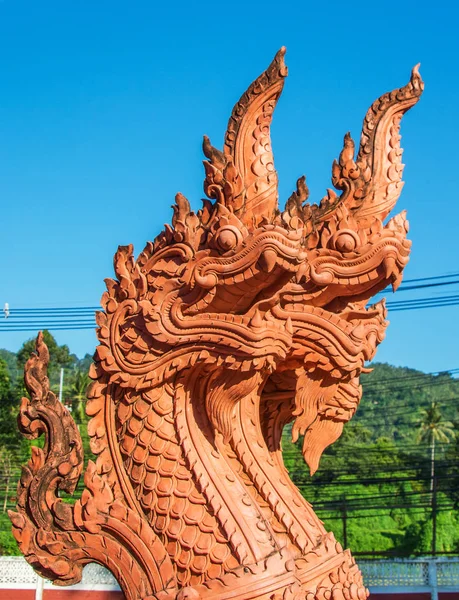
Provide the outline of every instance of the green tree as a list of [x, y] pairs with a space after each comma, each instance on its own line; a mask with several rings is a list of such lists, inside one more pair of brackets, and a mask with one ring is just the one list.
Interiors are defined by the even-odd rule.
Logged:
[[4, 360], [0, 358], [0, 402], [2, 405], [6, 403], [11, 403], [11, 381], [9, 373], [7, 364]]
[[[70, 366], [75, 360], [74, 355], [71, 355], [67, 345], [58, 345], [54, 337], [48, 330], [43, 330], [43, 338], [48, 348], [50, 356], [50, 366], [55, 368], [66, 367]], [[23, 367], [30, 356], [35, 349], [36, 338], [31, 338], [24, 343], [17, 354], [17, 359], [20, 365]]]
[[90, 367], [93, 362], [93, 357], [89, 354], [87, 353], [82, 359], [78, 359], [77, 364], [77, 366], [79, 370], [87, 373], [88, 372]]
[[72, 411], [73, 417], [78, 424], [85, 423], [85, 413], [84, 409], [86, 400], [86, 391], [91, 381], [87, 373], [75, 367], [69, 375], [70, 383], [66, 388], [66, 393], [71, 401]]
[[5, 349], [0, 349], [0, 359], [6, 363], [12, 387], [14, 385], [19, 375], [16, 353], [9, 351]]
[[[50, 381], [51, 388], [56, 391], [59, 384], [60, 368], [70, 368], [78, 362], [75, 356], [71, 354], [67, 345], [59, 345], [49, 331], [43, 330], [43, 338], [49, 350], [50, 360], [48, 370], [48, 374]], [[35, 351], [36, 338], [31, 338], [24, 343], [17, 354], [18, 368], [22, 371], [31, 354]], [[17, 395], [21, 396], [26, 393], [22, 386], [17, 391]]]
[[18, 446], [20, 441], [19, 433], [16, 426], [14, 426], [15, 420], [15, 398], [13, 388], [6, 363], [0, 358], [0, 450], [7, 447], [12, 449]]
[[13, 469], [14, 457], [11, 451], [4, 447], [0, 447], [0, 481], [2, 481], [4, 485], [3, 513], [6, 513], [9, 496], [11, 480], [13, 475]]
[[421, 410], [421, 420], [419, 424], [419, 429], [418, 440], [429, 444], [430, 449], [431, 471], [430, 491], [432, 494], [434, 485], [435, 473], [435, 451], [437, 442], [444, 443], [448, 443], [454, 439], [455, 435], [455, 430], [452, 422], [444, 420], [441, 410], [437, 402], [433, 402], [429, 408]]

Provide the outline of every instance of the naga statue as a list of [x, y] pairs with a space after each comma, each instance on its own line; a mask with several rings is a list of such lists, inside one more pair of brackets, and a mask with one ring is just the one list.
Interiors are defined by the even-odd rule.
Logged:
[[115, 279], [109, 279], [96, 320], [99, 343], [90, 373], [93, 382], [88, 391], [89, 437], [96, 460], [86, 465], [82, 497], [72, 504], [60, 492], [73, 493], [84, 467], [82, 445], [77, 425], [50, 389], [47, 376], [48, 352], [41, 335], [24, 371], [29, 397], [22, 400], [18, 425], [28, 439], [45, 434], [44, 448], [35, 447], [19, 483], [16, 512], [10, 512], [15, 537], [28, 562], [43, 576], [62, 586], [77, 583], [87, 562], [97, 562], [113, 572], [128, 600], [363, 600], [369, 596], [351, 553], [333, 538], [290, 479], [282, 460], [281, 437], [284, 427], [291, 422], [293, 440], [303, 437], [302, 452], [312, 474], [317, 470], [322, 451], [339, 437], [345, 424], [355, 413], [362, 393], [359, 378], [385, 334], [387, 323], [384, 300], [368, 307], [368, 299], [391, 284], [396, 290], [409, 257], [408, 225], [404, 212], [386, 221], [403, 187], [399, 128], [402, 115], [418, 101], [424, 86], [416, 66], [407, 85], [377, 98], [365, 116], [358, 153], [349, 132], [332, 171], [332, 186], [319, 204], [309, 204], [305, 177], [299, 179], [283, 210], [278, 207], [278, 184], [270, 141], [270, 122], [287, 74], [282, 47], [267, 70], [254, 81], [233, 108], [221, 152], [204, 137], [205, 199], [199, 212], [193, 212], [186, 197], [177, 193], [171, 223], [134, 259], [132, 246], [120, 246], [114, 258]]

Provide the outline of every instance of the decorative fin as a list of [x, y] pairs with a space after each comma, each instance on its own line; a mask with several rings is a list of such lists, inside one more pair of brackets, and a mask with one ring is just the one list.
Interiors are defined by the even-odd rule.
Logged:
[[175, 197], [175, 203], [176, 204], [172, 205], [173, 211], [172, 224], [175, 229], [178, 223], [185, 223], [187, 218], [191, 214], [191, 209], [190, 204], [187, 198], [182, 194], [178, 192]]
[[288, 199], [285, 206], [285, 211], [288, 212], [290, 217], [302, 215], [303, 209], [303, 205], [307, 200], [309, 196], [309, 190], [307, 186], [305, 176], [302, 176], [297, 180], [296, 189], [291, 195]]

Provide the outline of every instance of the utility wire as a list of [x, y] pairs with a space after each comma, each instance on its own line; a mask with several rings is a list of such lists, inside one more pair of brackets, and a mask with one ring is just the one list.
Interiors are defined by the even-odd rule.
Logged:
[[451, 274], [447, 274], [436, 276], [432, 276], [420, 278], [405, 279], [404, 284], [420, 282], [425, 281], [429, 281], [441, 279], [454, 278], [459, 278], [459, 273], [455, 273]]
[[411, 389], [415, 390], [419, 388], [428, 387], [435, 387], [441, 385], [446, 385], [458, 383], [459, 379], [452, 379], [448, 381], [443, 380], [431, 381], [427, 381], [413, 384], [413, 383], [406, 384], [402, 381], [400, 386], [396, 386], [374, 390], [374, 389], [365, 390], [367, 388], [363, 386], [364, 394], [366, 390], [366, 395], [373, 394], [383, 393], [387, 390], [393, 392], [398, 391], [402, 391], [407, 389]]
[[[347, 516], [348, 519], [377, 518], [375, 517], [391, 517], [391, 515], [387, 513], [368, 514], [352, 515]], [[454, 506], [447, 506], [435, 509], [438, 512], [442, 512], [454, 510]], [[342, 516], [333, 516], [335, 517], [323, 516], [321, 513], [321, 518], [330, 520], [335, 519], [342, 519]], [[413, 509], [412, 513], [422, 514], [426, 512], [424, 508], [424, 510], [414, 511]], [[367, 553], [365, 552], [357, 553], [353, 552], [354, 555], [358, 554], [361, 555], [371, 554], [373, 552], [371, 551]], [[429, 508], [427, 505], [425, 508]], [[436, 554], [441, 554], [440, 552]]]
[[[8, 332], [33, 331], [42, 329], [55, 330], [93, 329], [97, 326], [94, 320], [88, 321], [76, 321], [68, 320], [57, 324], [48, 321], [44, 322], [39, 320], [37, 316], [34, 320], [23, 322], [15, 322], [14, 314], [0, 323], [0, 331]], [[391, 303], [386, 303], [389, 310], [393, 312], [431, 308], [438, 308], [459, 306], [459, 295], [456, 297], [449, 297], [455, 300], [445, 300], [438, 302], [438, 299], [422, 299], [415, 303], [407, 303], [403, 302], [399, 303], [395, 306]]]
[[[404, 281], [397, 291], [397, 292], [424, 288], [429, 287], [435, 287], [439, 285], [450, 285], [459, 283], [459, 273], [455, 273], [450, 275], [446, 275], [434, 276], [422, 278], [408, 279]], [[10, 308], [10, 315], [16, 315], [16, 313], [40, 313], [47, 314], [51, 312], [72, 312], [79, 311], [94, 312], [102, 309], [100, 306], [77, 306], [75, 307], [52, 307], [30, 308], [26, 307], [22, 308]], [[455, 277], [455, 280], [446, 282], [417, 285], [413, 286], [409, 284], [427, 281], [434, 281], [446, 279], [450, 279]], [[384, 290], [377, 293], [380, 294], [384, 293]], [[386, 290], [390, 290], [389, 286]]]
[[[334, 485], [338, 486], [354, 484], [355, 485], [360, 485], [393, 484], [402, 483], [404, 482], [429, 481], [430, 477], [421, 478], [418, 474], [417, 476], [392, 478], [385, 477], [363, 478], [360, 477], [353, 480], [334, 481]], [[293, 474], [292, 477], [295, 484], [299, 489], [311, 487], [309, 485], [310, 483], [313, 487], [316, 485], [312, 479], [301, 479]], [[439, 479], [451, 477], [448, 474], [443, 476], [438, 476]], [[352, 474], [355, 475], [359, 475], [359, 470]]]
[[[0, 331], [18, 332], [23, 331], [32, 331], [40, 329], [63, 330], [91, 329], [95, 327], [94, 313], [102, 308], [98, 306], [74, 306], [76, 307], [9, 308], [9, 317], [0, 323]], [[388, 301], [387, 306], [392, 312], [430, 308], [439, 308], [459, 305], [459, 294], [454, 295], [396, 301]], [[459, 284], [459, 273], [453, 274], [411, 279], [405, 281], [400, 287], [398, 291], [407, 291]]]
[[[406, 286], [401, 286], [397, 289], [397, 293], [401, 291], [410, 291], [420, 289], [442, 286], [457, 284], [459, 283], [459, 279], [456, 280], [444, 282], [434, 283], [419, 285]], [[378, 292], [381, 293], [383, 292]]]
[[394, 377], [386, 379], [370, 380], [364, 383], [364, 389], [375, 386], [386, 385], [391, 382], [403, 380], [403, 381], [416, 379], [423, 378], [430, 376], [434, 377], [439, 375], [448, 374], [452, 374], [459, 373], [459, 367], [443, 371], [438, 371], [427, 373], [418, 373], [411, 375], [402, 375], [398, 377]]

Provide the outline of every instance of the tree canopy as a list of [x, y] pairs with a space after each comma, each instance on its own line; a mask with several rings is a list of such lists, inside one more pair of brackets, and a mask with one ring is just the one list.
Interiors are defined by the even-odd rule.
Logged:
[[[405, 556], [429, 553], [432, 547], [431, 452], [432, 440], [435, 436], [435, 476], [437, 483], [437, 551], [459, 553], [459, 439], [456, 433], [459, 423], [459, 380], [446, 373], [432, 375], [406, 368], [397, 368], [387, 364], [374, 364], [373, 372], [362, 377], [363, 398], [355, 416], [344, 428], [341, 438], [324, 452], [317, 474], [311, 477], [302, 456], [301, 439], [294, 445], [291, 440], [291, 425], [286, 428], [283, 438], [284, 462], [293, 480], [324, 522], [327, 529], [332, 530], [339, 541], [358, 555], [388, 555]], [[26, 340], [17, 355], [0, 349], [0, 553], [17, 553], [17, 548], [10, 532], [10, 524], [1, 508], [12, 507], [21, 465], [29, 459], [31, 442], [21, 437], [15, 425], [15, 419], [20, 399], [24, 392], [22, 381], [23, 366], [35, 346], [35, 340]], [[91, 457], [89, 446], [85, 408], [90, 356], [79, 359], [72, 354], [67, 346], [60, 346], [49, 332], [43, 333], [50, 352], [50, 377], [52, 390], [58, 393], [60, 368], [65, 368], [63, 399], [80, 427], [86, 460]]]

